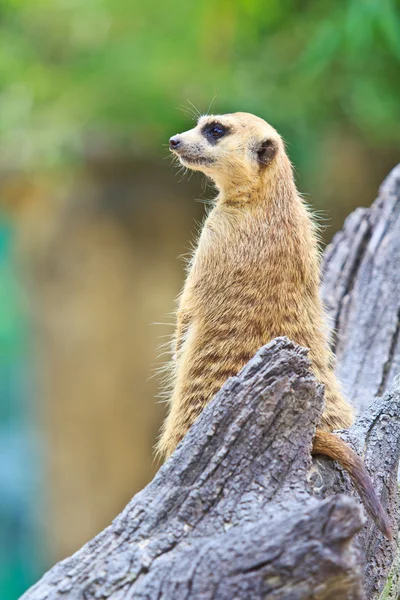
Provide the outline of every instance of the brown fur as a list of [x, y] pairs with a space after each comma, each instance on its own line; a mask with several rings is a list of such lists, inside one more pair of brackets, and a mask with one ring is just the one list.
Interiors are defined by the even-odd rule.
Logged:
[[[236, 113], [226, 115], [201, 117], [195, 128], [176, 137], [181, 144], [175, 151], [183, 165], [202, 171], [216, 183], [219, 193], [202, 229], [198, 244], [189, 265], [187, 279], [178, 303], [177, 322], [174, 344], [173, 387], [169, 411], [157, 448], [164, 457], [169, 456], [206, 405], [229, 377], [237, 374], [261, 346], [278, 336], [286, 336], [301, 345], [309, 348], [312, 367], [317, 379], [325, 385], [325, 407], [320, 428], [326, 431], [347, 427], [353, 422], [353, 410], [343, 397], [333, 370], [333, 357], [329, 347], [324, 314], [319, 295], [320, 260], [315, 227], [309, 213], [296, 188], [291, 165], [279, 134], [261, 118], [245, 113]], [[204, 126], [218, 122], [229, 131], [216, 141], [205, 136]], [[325, 436], [319, 439], [318, 452], [332, 456], [331, 450], [324, 452], [324, 442], [329, 445]]]
[[388, 539], [393, 539], [392, 529], [386, 513], [383, 508], [373, 486], [373, 484], [366, 470], [362, 460], [341, 438], [334, 434], [317, 428], [312, 450], [313, 455], [321, 454], [329, 457], [340, 463], [350, 475], [354, 484], [358, 491], [368, 512], [379, 528], [385, 535]]

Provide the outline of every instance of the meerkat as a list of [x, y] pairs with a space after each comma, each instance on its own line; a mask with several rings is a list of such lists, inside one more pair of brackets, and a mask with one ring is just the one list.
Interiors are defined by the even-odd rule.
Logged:
[[208, 403], [229, 377], [237, 374], [262, 346], [277, 336], [285, 336], [308, 349], [314, 375], [325, 387], [325, 406], [321, 422], [314, 439], [313, 454], [322, 454], [337, 460], [350, 474], [368, 511], [384, 534], [391, 537], [390, 525], [362, 461], [341, 438], [330, 432], [351, 426], [354, 419], [353, 409], [343, 397], [334, 370], [334, 358], [330, 349], [328, 329], [319, 293], [320, 273], [320, 254], [315, 224], [295, 185], [292, 166], [286, 152], [282, 138], [273, 127], [257, 116], [239, 112], [234, 114], [201, 116], [195, 128], [169, 138], [170, 149], [185, 167], [202, 172], [214, 182], [219, 193], [205, 221], [195, 250], [189, 263], [186, 281], [178, 302], [176, 329], [173, 342], [172, 391], [169, 401], [169, 413], [164, 423], [158, 445], [159, 454], [168, 457]]

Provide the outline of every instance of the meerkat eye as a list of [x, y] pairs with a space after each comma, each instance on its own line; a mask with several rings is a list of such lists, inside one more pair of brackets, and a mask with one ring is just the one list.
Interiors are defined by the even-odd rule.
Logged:
[[203, 130], [203, 135], [211, 142], [215, 141], [223, 137], [227, 132], [227, 128], [222, 125], [223, 124], [217, 123], [212, 123], [206, 125]]
[[219, 138], [223, 136], [225, 132], [224, 128], [221, 125], [217, 124], [213, 126], [209, 133], [214, 138]]

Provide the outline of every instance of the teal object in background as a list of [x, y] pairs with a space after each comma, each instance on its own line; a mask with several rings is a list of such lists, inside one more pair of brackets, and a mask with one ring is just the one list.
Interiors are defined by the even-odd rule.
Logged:
[[30, 384], [28, 325], [21, 304], [21, 291], [16, 280], [12, 257], [12, 243], [13, 233], [11, 225], [0, 220], [0, 596], [1, 600], [15, 600], [40, 576], [40, 557], [37, 513], [38, 491], [37, 479], [39, 474], [37, 444], [34, 424], [32, 388]]

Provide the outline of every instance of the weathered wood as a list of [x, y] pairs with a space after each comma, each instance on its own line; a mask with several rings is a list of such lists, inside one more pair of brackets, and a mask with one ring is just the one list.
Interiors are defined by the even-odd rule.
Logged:
[[[341, 436], [363, 457], [368, 470], [371, 474], [376, 488], [381, 498], [382, 503], [391, 518], [395, 540], [398, 534], [398, 507], [397, 478], [400, 450], [400, 382], [396, 381], [391, 390], [385, 394], [383, 398], [377, 398], [348, 431], [342, 431]], [[390, 575], [391, 594], [385, 597], [396, 599], [400, 591], [400, 572], [397, 565], [398, 559], [398, 550], [395, 542], [390, 542], [380, 533], [372, 522], [369, 520], [357, 537], [357, 543], [361, 550], [365, 561], [365, 577], [364, 586], [368, 599], [378, 599]], [[348, 476], [338, 465], [322, 457], [315, 460], [310, 479], [315, 496], [323, 498], [339, 493], [344, 493], [357, 498], [357, 494]]]
[[[397, 535], [399, 515], [398, 511], [397, 478], [400, 448], [400, 383], [394, 379], [400, 372], [399, 316], [400, 312], [400, 164], [390, 174], [381, 187], [379, 197], [369, 209], [358, 209], [348, 217], [342, 231], [337, 234], [324, 255], [322, 295], [335, 329], [332, 344], [337, 357], [337, 372], [346, 395], [361, 414], [355, 425], [342, 435], [363, 457], [391, 518]], [[371, 523], [358, 538], [366, 560], [365, 583], [368, 598], [378, 598], [389, 578], [386, 598], [397, 598], [400, 593], [400, 557], [395, 545], [386, 541]], [[317, 460], [324, 482], [320, 490], [322, 496], [328, 496], [339, 491], [352, 495], [355, 491], [346, 474], [338, 475], [340, 468], [324, 460]], [[386, 391], [385, 397], [373, 400]]]
[[260, 350], [238, 376], [230, 379], [202, 414], [171, 458], [161, 469], [151, 484], [135, 497], [111, 526], [72, 557], [55, 566], [42, 580], [25, 595], [26, 600], [62, 598], [230, 598], [311, 598], [317, 588], [319, 598], [361, 598], [361, 558], [349, 541], [363, 524], [356, 501], [341, 497], [322, 502], [310, 496], [307, 481], [313, 432], [321, 414], [323, 391], [309, 371], [309, 362], [305, 351], [284, 338], [279, 338]]
[[[111, 598], [238, 599], [360, 599], [397, 598], [399, 591], [399, 556], [395, 543], [388, 543], [369, 520], [364, 528], [359, 501], [347, 476], [334, 462], [319, 458], [311, 468], [310, 453], [313, 435], [322, 409], [322, 389], [310, 372], [305, 350], [280, 337], [261, 349], [237, 377], [230, 379], [198, 419], [169, 461], [164, 465], [150, 485], [134, 497], [114, 523], [72, 557], [56, 565], [23, 597], [28, 600]], [[359, 209], [352, 214], [325, 254], [322, 294], [335, 327], [332, 343], [338, 356], [338, 371], [348, 396], [360, 410], [366, 408], [350, 430], [340, 433], [363, 457], [398, 533], [397, 478], [400, 443], [400, 383], [394, 379], [400, 368], [399, 312], [400, 300], [400, 167], [396, 168], [382, 187], [380, 197], [370, 209]], [[382, 398], [372, 399], [389, 388]]]
[[386, 391], [400, 371], [400, 167], [399, 164], [382, 184], [379, 197], [369, 209], [358, 209], [349, 216], [342, 231], [337, 234], [325, 253], [323, 271], [322, 296], [336, 332], [334, 336], [333, 345], [337, 360], [337, 372], [346, 395], [361, 412], [378, 396]]

